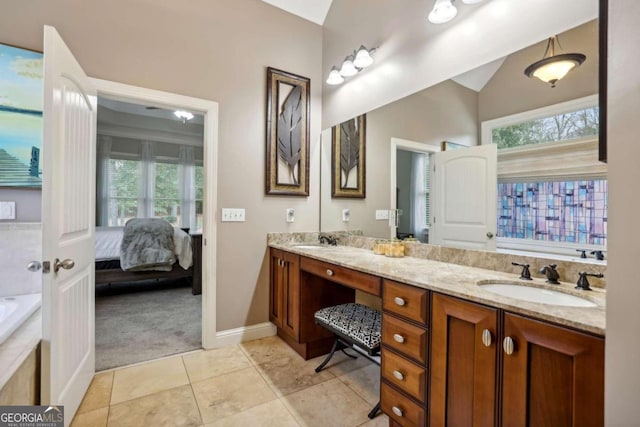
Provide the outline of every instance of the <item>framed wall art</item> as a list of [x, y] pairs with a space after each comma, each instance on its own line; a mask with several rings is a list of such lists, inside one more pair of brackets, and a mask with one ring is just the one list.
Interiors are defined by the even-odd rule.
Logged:
[[459, 144], [453, 142], [447, 141], [441, 141], [441, 151], [446, 151], [454, 149], [467, 148], [468, 148], [468, 146]]
[[365, 181], [366, 175], [366, 114], [361, 115], [332, 127], [332, 198], [366, 198], [366, 188]]
[[267, 71], [267, 124], [266, 153], [266, 183], [265, 194], [272, 195], [309, 196], [309, 171], [310, 79], [269, 67]]
[[29, 188], [38, 189], [42, 186], [40, 155], [42, 143], [43, 109], [43, 54], [38, 52], [0, 43], [0, 164], [0, 188]]

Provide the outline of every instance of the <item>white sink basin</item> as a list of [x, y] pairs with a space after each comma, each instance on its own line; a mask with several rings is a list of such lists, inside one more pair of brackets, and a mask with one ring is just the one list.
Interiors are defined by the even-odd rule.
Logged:
[[304, 249], [322, 249], [330, 247], [326, 245], [314, 244], [296, 244], [291, 246], [295, 247], [293, 248]]
[[587, 299], [561, 292], [547, 289], [523, 285], [518, 285], [506, 283], [480, 283], [479, 285], [481, 288], [500, 295], [526, 301], [561, 306], [584, 307], [595, 307], [598, 305]]

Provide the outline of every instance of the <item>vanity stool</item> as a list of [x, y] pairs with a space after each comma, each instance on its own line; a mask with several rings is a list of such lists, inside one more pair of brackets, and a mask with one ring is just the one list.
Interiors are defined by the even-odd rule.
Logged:
[[[355, 346], [362, 350], [361, 354], [365, 357], [380, 366], [380, 362], [372, 357], [380, 354], [381, 339], [381, 311], [356, 303], [348, 303], [321, 309], [315, 312], [314, 317], [317, 324], [327, 329], [335, 335], [335, 340], [332, 348], [326, 359], [314, 370], [319, 373], [333, 356], [336, 351], [340, 350], [352, 359], [358, 357], [346, 353], [345, 349]], [[374, 418], [380, 409], [380, 402], [378, 402], [368, 415], [370, 419]]]

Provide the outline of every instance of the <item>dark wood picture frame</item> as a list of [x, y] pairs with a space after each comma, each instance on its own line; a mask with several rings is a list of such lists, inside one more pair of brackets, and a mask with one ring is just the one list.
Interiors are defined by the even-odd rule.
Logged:
[[[332, 190], [332, 198], [366, 198], [366, 113], [332, 127], [332, 152], [331, 156]], [[354, 182], [350, 177], [355, 169], [355, 186], [349, 186], [349, 182]]]
[[310, 79], [270, 67], [267, 70], [266, 164], [265, 195], [272, 195], [309, 196], [309, 191], [310, 92]]

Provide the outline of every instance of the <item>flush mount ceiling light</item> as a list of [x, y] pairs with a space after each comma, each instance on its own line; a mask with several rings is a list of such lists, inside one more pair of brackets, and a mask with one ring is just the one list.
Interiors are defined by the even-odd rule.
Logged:
[[557, 35], [548, 39], [547, 46], [543, 58], [527, 67], [524, 72], [530, 78], [535, 77], [549, 84], [554, 88], [557, 81], [563, 78], [573, 69], [581, 65], [586, 60], [586, 56], [579, 53], [555, 54], [555, 43], [561, 48]]
[[174, 112], [174, 115], [178, 118], [182, 120], [183, 124], [187, 122], [186, 121], [193, 119], [194, 115], [192, 113], [185, 111], [179, 110]]
[[367, 49], [363, 44], [359, 48], [347, 56], [340, 67], [333, 66], [326, 81], [327, 84], [332, 85], [337, 85], [344, 82], [344, 77], [350, 77], [355, 75], [362, 71], [365, 68], [371, 65], [374, 61], [371, 55], [377, 48]]

